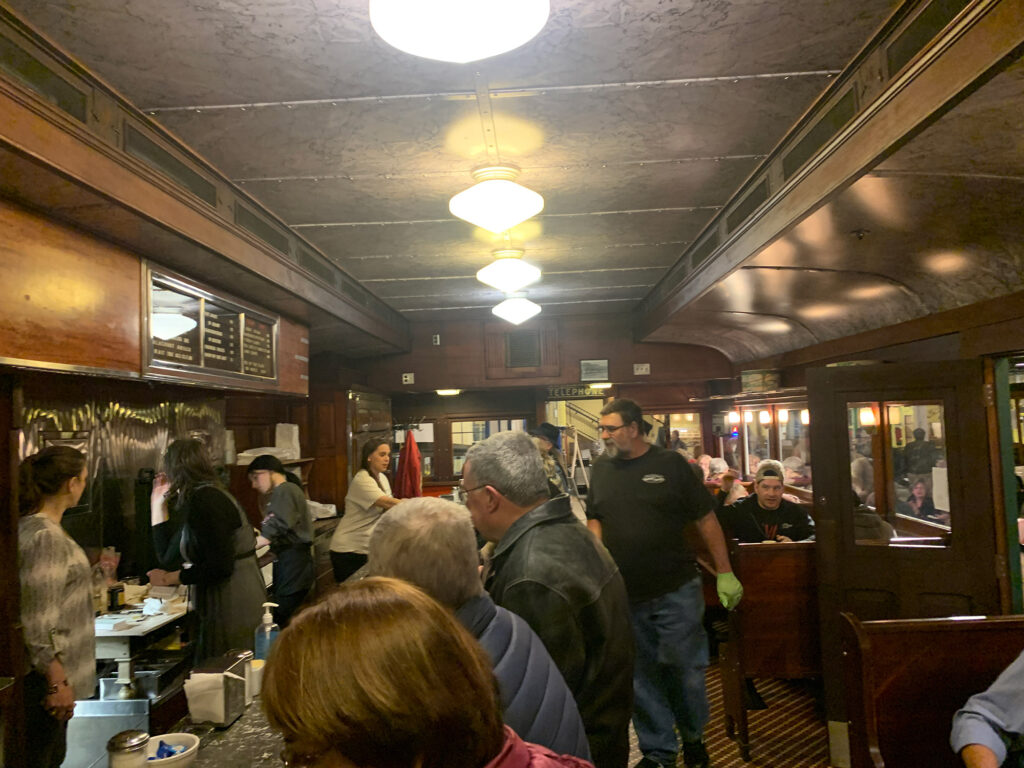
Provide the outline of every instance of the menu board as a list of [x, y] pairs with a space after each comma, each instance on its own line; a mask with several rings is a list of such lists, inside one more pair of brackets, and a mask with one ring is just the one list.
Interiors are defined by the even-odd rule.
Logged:
[[276, 341], [277, 321], [271, 317], [178, 279], [154, 273], [150, 277], [151, 301], [150, 324], [150, 360], [153, 367], [198, 372], [244, 378], [276, 379]]
[[243, 367], [243, 373], [263, 377], [274, 377], [273, 336], [273, 326], [247, 315], [244, 324], [242, 353]]
[[241, 358], [240, 313], [220, 306], [209, 300], [205, 300], [203, 311], [203, 342], [202, 347], [203, 363], [206, 368], [235, 372], [241, 372]]

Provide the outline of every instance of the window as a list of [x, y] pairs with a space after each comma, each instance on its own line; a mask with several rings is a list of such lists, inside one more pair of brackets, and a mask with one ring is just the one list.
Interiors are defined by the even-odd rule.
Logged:
[[452, 421], [451, 426], [453, 473], [456, 477], [461, 476], [466, 453], [472, 444], [499, 432], [510, 431], [526, 431], [526, 419], [500, 419], [484, 421]]
[[696, 412], [671, 414], [667, 416], [669, 432], [668, 447], [672, 449], [681, 449], [690, 457], [695, 458], [704, 453], [703, 438], [700, 413]]
[[[859, 505], [855, 515], [857, 541], [862, 544], [909, 543], [922, 546], [946, 546], [951, 532], [951, 511], [948, 470], [946, 461], [944, 408], [940, 402], [918, 401], [868, 402], [848, 403], [848, 427], [851, 486]], [[885, 526], [879, 526], [875, 520], [869, 521], [885, 532], [867, 535], [856, 515], [864, 516], [866, 510], [885, 521]]]
[[811, 450], [809, 440], [809, 412], [805, 405], [785, 405], [776, 407], [775, 416], [777, 427], [777, 451], [776, 455], [783, 464], [785, 471], [785, 484], [812, 489]]

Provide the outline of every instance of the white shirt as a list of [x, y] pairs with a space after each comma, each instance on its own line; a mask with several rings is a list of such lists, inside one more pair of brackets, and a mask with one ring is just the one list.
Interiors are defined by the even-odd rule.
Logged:
[[351, 482], [345, 500], [344, 514], [333, 534], [330, 547], [332, 551], [364, 554], [368, 553], [368, 544], [370, 535], [378, 519], [385, 510], [381, 507], [374, 506], [374, 502], [382, 496], [391, 496], [391, 490], [386, 474], [379, 474], [379, 483], [364, 469], [356, 473]]

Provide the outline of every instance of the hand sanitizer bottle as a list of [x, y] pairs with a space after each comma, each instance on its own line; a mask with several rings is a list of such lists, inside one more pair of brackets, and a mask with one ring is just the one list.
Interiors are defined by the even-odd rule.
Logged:
[[279, 626], [274, 622], [271, 608], [278, 607], [276, 603], [266, 602], [262, 604], [264, 611], [261, 623], [257, 627], [255, 631], [254, 654], [255, 658], [265, 660], [268, 658], [270, 649], [280, 630]]

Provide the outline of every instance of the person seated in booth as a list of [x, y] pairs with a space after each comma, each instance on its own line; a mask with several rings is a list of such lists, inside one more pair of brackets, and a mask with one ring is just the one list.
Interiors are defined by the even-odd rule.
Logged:
[[791, 456], [782, 461], [782, 465], [785, 471], [784, 484], [790, 485], [803, 488], [811, 485], [811, 478], [810, 469], [801, 457], [797, 456]]
[[729, 468], [725, 459], [718, 457], [710, 459], [709, 468], [709, 473], [705, 481], [706, 483], [720, 484], [724, 475], [728, 472]]
[[733, 504], [743, 498], [749, 496], [747, 490], [739, 480], [737, 470], [729, 470], [722, 476], [718, 492], [715, 493], [716, 511]]
[[765, 460], [758, 466], [754, 480], [754, 493], [747, 497], [717, 512], [720, 524], [728, 536], [745, 543], [772, 542], [789, 542], [805, 540], [814, 537], [814, 522], [801, 506], [783, 498], [784, 469], [780, 462], [773, 460]]
[[854, 513], [853, 520], [854, 524], [855, 540], [859, 542], [863, 541], [886, 543], [895, 536], [895, 531], [892, 525], [884, 519], [871, 507], [861, 502], [860, 497], [856, 489], [851, 490], [854, 507]]
[[592, 768], [590, 763], [522, 740], [502, 719], [498, 690], [487, 654], [449, 611], [415, 586], [397, 579], [374, 577], [343, 584], [318, 604], [300, 611], [278, 637], [267, 664], [261, 694], [268, 723], [283, 736], [282, 764], [291, 768], [353, 768], [360, 765], [381, 768]]
[[949, 525], [949, 514], [936, 509], [926, 484], [923, 480], [917, 480], [911, 487], [911, 493], [907, 500], [898, 504], [898, 512], [922, 520]]
[[987, 690], [970, 697], [953, 718], [950, 742], [952, 749], [961, 759], [966, 768], [1018, 768], [1024, 765], [1024, 651], [998, 677]]
[[703, 479], [706, 483], [710, 475], [710, 468], [712, 457], [707, 454], [701, 454], [696, 460], [702, 471]]
[[560, 754], [572, 754], [588, 760], [592, 757], [575, 699], [540, 638], [520, 616], [496, 605], [483, 589], [475, 534], [468, 509], [454, 502], [433, 498], [412, 499], [383, 513], [369, 539], [369, 575], [398, 578], [416, 585], [449, 609], [489, 654], [497, 679], [505, 722], [527, 741], [540, 744]]

